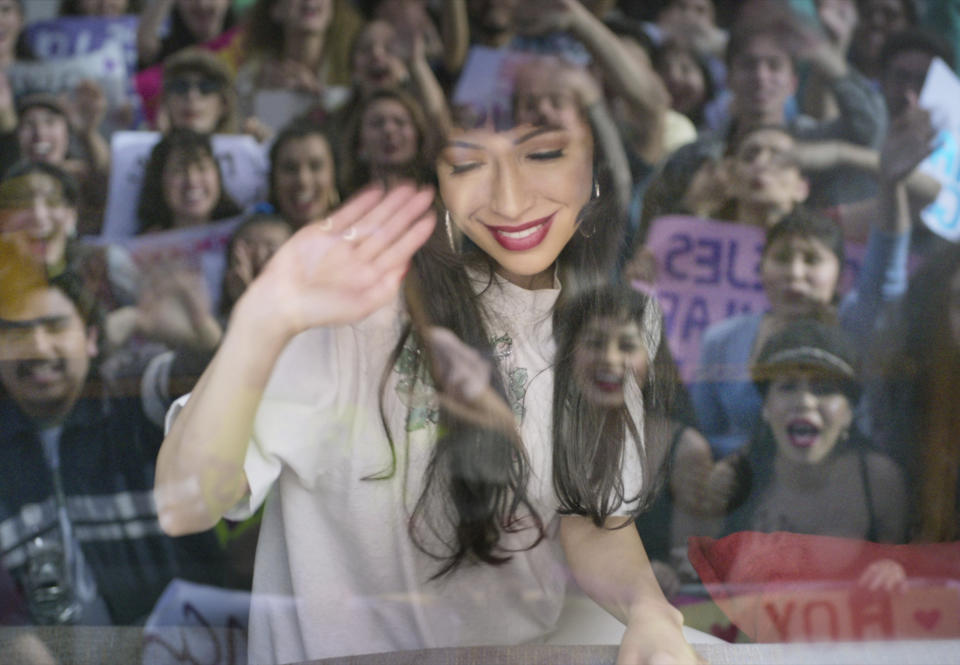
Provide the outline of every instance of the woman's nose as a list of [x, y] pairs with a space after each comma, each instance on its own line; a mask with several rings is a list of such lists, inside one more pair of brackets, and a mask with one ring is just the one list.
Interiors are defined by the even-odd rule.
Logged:
[[526, 188], [519, 172], [508, 163], [498, 164], [494, 177], [493, 190], [491, 194], [491, 209], [500, 216], [515, 221], [523, 221], [522, 217], [528, 206]]

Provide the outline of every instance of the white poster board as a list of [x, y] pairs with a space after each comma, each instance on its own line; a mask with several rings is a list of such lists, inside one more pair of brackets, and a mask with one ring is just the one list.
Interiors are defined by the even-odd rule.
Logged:
[[930, 111], [937, 132], [937, 148], [920, 166], [921, 170], [936, 178], [941, 184], [941, 190], [937, 199], [920, 213], [924, 222], [935, 233], [953, 242], [960, 241], [960, 81], [948, 65], [936, 57], [930, 65], [919, 100], [920, 106]]
[[129, 104], [129, 76], [123, 47], [117, 42], [107, 42], [100, 48], [84, 55], [27, 62], [16, 62], [6, 70], [13, 94], [19, 96], [33, 92], [71, 93], [80, 82], [87, 79], [96, 81], [103, 90], [110, 108], [117, 109]]
[[[107, 203], [102, 234], [107, 240], [135, 235], [138, 224], [136, 213], [145, 167], [152, 149], [162, 136], [156, 132], [134, 132], [124, 131], [114, 133], [111, 142], [111, 169]], [[244, 209], [266, 199], [268, 191], [268, 177], [269, 167], [265, 148], [248, 135], [213, 135], [212, 140], [214, 153], [219, 163], [225, 189], [239, 206]]]

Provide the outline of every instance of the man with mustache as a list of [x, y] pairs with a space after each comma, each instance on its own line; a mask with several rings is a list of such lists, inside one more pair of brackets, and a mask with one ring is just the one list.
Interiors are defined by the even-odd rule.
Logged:
[[27, 600], [33, 622], [51, 624], [128, 624], [142, 621], [172, 577], [212, 582], [220, 565], [210, 533], [174, 540], [161, 534], [152, 497], [154, 459], [162, 437], [159, 427], [145, 415], [139, 389], [130, 394], [109, 397], [95, 367], [101, 333], [97, 304], [77, 276], [67, 270], [49, 282], [27, 267], [4, 271], [0, 293], [0, 556]]

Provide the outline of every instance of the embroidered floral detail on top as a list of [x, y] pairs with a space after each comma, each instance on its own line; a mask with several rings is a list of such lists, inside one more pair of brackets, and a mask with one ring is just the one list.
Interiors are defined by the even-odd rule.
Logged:
[[[437, 425], [439, 421], [439, 406], [436, 396], [435, 386], [424, 365], [418, 364], [421, 351], [411, 335], [405, 343], [394, 366], [393, 371], [400, 375], [394, 388], [402, 404], [407, 407], [406, 432], [412, 432]], [[506, 373], [506, 391], [511, 408], [518, 420], [522, 421], [525, 414], [524, 402], [529, 376], [527, 368], [506, 368], [503, 361], [512, 355], [513, 341], [509, 335], [502, 335], [490, 339], [497, 365]]]

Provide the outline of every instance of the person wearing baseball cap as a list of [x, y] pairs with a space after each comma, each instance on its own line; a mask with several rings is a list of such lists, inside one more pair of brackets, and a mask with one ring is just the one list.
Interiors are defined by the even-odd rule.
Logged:
[[762, 419], [746, 454], [748, 472], [743, 475], [745, 503], [728, 517], [728, 531], [752, 530], [767, 532], [779, 531], [856, 538], [882, 542], [902, 542], [906, 536], [907, 502], [903, 470], [888, 457], [875, 450], [856, 427], [854, 413], [860, 395], [855, 348], [838, 327], [810, 319], [801, 319], [771, 337], [762, 347], [752, 367], [752, 378], [763, 399]]

